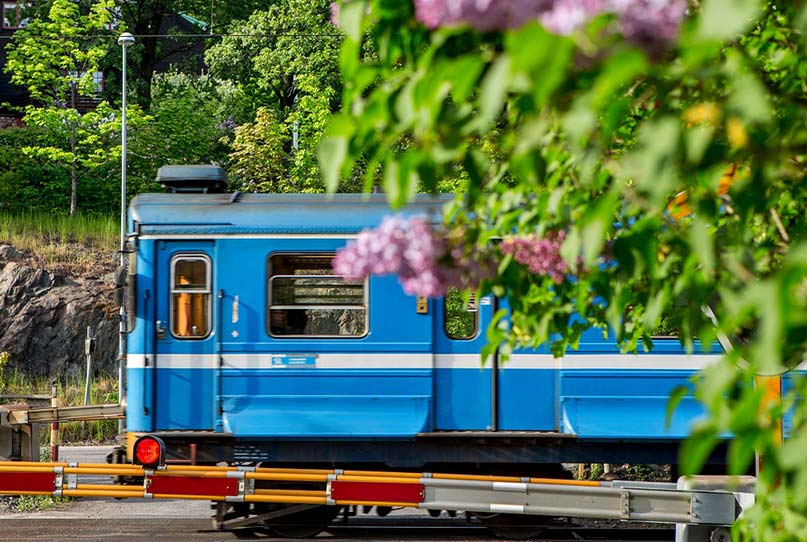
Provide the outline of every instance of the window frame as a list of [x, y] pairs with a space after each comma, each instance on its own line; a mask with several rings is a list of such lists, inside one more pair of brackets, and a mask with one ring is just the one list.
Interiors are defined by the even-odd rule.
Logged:
[[[212, 311], [213, 300], [212, 291], [212, 262], [210, 257], [207, 253], [194, 252], [189, 253], [176, 253], [171, 256], [170, 264], [169, 311], [169, 330], [172, 337], [178, 340], [203, 340], [211, 336], [213, 330]], [[205, 334], [196, 336], [185, 336], [174, 334], [174, 295], [178, 293], [186, 293], [205, 294], [209, 296], [207, 305], [206, 314], [207, 329]], [[203, 290], [197, 289], [176, 289], [176, 266], [177, 262], [182, 260], [201, 261], [205, 263], [205, 287]]]
[[[335, 274], [327, 275], [273, 275], [272, 258], [280, 256], [290, 256], [316, 258], [328, 257], [332, 260], [336, 255], [336, 251], [301, 252], [297, 251], [281, 251], [269, 253], [266, 258], [266, 273], [265, 284], [266, 288], [265, 309], [265, 330], [268, 336], [274, 339], [298, 339], [302, 338], [352, 340], [366, 338], [370, 332], [369, 279], [365, 278], [361, 283], [362, 289], [362, 305], [272, 305], [272, 283], [274, 278], [337, 278], [344, 281], [344, 276]], [[364, 332], [360, 335], [332, 335], [310, 334], [274, 334], [271, 329], [271, 310], [364, 310]], [[346, 284], [357, 284], [346, 282]]]
[[[4, 1], [2, 4], [2, 29], [5, 30], [17, 30], [26, 28], [29, 20], [28, 18], [23, 18], [21, 14], [22, 10], [28, 9], [32, 6], [30, 2], [12, 1]], [[16, 17], [14, 21], [9, 21], [8, 26], [6, 23], [6, 18], [5, 18], [7, 6], [12, 6], [13, 4]]]
[[[447, 295], [442, 298], [443, 321], [442, 324], [444, 336], [450, 340], [455, 341], [472, 341], [476, 339], [480, 336], [481, 329], [480, 322], [480, 307], [481, 305], [480, 300], [476, 299], [475, 298], [477, 311], [467, 311], [474, 313], [474, 333], [467, 337], [455, 337], [450, 334], [447, 329], [448, 319], [448, 306], [447, 308], [448, 299]], [[471, 292], [472, 295], [476, 298], [476, 292]]]

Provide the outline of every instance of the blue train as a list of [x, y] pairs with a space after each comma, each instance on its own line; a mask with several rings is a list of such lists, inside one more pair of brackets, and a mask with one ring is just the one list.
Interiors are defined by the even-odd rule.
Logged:
[[[405, 294], [395, 277], [372, 277], [357, 285], [334, 275], [330, 265], [337, 250], [364, 228], [376, 226], [390, 211], [385, 195], [338, 195], [187, 193], [175, 186], [176, 193], [138, 195], [131, 203], [129, 223], [129, 279], [126, 425], [130, 443], [143, 432], [160, 435], [167, 444], [169, 460], [209, 463], [221, 461], [259, 463], [265, 466], [384, 468], [543, 475], [560, 462], [675, 463], [678, 445], [702, 410], [691, 396], [684, 398], [668, 426], [665, 422], [668, 395], [698, 370], [718, 359], [719, 353], [687, 355], [675, 338], [659, 338], [652, 354], [624, 354], [598, 330], [587, 331], [577, 349], [556, 360], [547, 348], [516, 351], [507, 362], [495, 359], [482, 366], [479, 353], [486, 340], [486, 328], [502, 300], [487, 296], [450, 310], [445, 299], [421, 299]], [[445, 198], [421, 197], [402, 212], [440, 219]]]
[[[577, 349], [556, 360], [547, 349], [517, 351], [506, 363], [495, 359], [482, 366], [479, 353], [486, 340], [485, 329], [501, 301], [490, 296], [475, 301], [468, 315], [448, 314], [444, 299], [419, 299], [405, 294], [395, 277], [371, 277], [362, 284], [347, 283], [330, 269], [335, 252], [363, 228], [376, 226], [390, 211], [384, 195], [212, 194], [142, 194], [133, 199], [130, 211], [130, 327], [127, 362], [127, 432], [164, 434], [169, 443], [197, 443], [197, 460], [220, 459], [274, 463], [374, 463], [397, 467], [466, 463], [519, 464], [587, 461], [674, 462], [674, 444], [687, 435], [690, 424], [701, 412], [692, 397], [683, 400], [669, 427], [664, 422], [669, 391], [686, 382], [694, 372], [717, 359], [718, 354], [687, 355], [675, 338], [658, 339], [652, 354], [624, 354], [598, 330], [586, 332]], [[430, 216], [438, 222], [445, 198], [423, 197], [402, 212]], [[465, 319], [459, 336], [453, 336], [447, 316]], [[188, 456], [191, 451], [169, 446], [170, 453]]]

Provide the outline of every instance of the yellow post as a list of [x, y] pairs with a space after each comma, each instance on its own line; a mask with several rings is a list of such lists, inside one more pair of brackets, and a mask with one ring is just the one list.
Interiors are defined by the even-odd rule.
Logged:
[[[763, 412], [774, 406], [781, 404], [781, 375], [768, 376], [758, 375], [754, 377], [757, 389], [762, 390], [762, 399], [760, 407]], [[780, 447], [783, 441], [782, 421], [780, 417], [777, 421], [773, 432], [774, 444]], [[764, 464], [764, 456], [760, 454], [756, 454], [756, 472], [758, 477]]]

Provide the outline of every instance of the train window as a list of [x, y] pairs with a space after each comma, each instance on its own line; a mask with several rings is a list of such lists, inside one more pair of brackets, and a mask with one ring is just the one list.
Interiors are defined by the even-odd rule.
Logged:
[[444, 299], [444, 329], [447, 336], [452, 339], [459, 340], [466, 340], [474, 338], [478, 332], [478, 308], [474, 292], [465, 293], [455, 288], [450, 288]]
[[269, 259], [268, 294], [268, 319], [269, 335], [276, 336], [360, 337], [367, 333], [367, 308], [366, 283], [348, 283], [340, 276], [333, 274], [332, 267], [333, 254], [274, 254]]
[[211, 326], [211, 290], [210, 259], [204, 255], [192, 255], [184, 254], [175, 256], [171, 259], [171, 331], [174, 336], [180, 338], [203, 338], [209, 335]]
[[655, 341], [658, 340], [678, 340], [680, 332], [678, 324], [667, 317], [663, 317], [658, 327], [651, 332], [651, 339]]

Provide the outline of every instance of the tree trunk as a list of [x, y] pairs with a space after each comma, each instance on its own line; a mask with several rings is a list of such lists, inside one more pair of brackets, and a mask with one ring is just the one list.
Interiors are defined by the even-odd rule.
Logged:
[[137, 20], [134, 27], [134, 34], [141, 36], [139, 40], [142, 45], [141, 54], [139, 60], [136, 64], [136, 70], [142, 83], [135, 86], [139, 105], [144, 109], [149, 109], [151, 102], [151, 85], [156, 65], [158, 61], [158, 35], [162, 27], [164, 19], [168, 11], [166, 3], [162, 1], [156, 1], [148, 5], [150, 10], [147, 15]]

